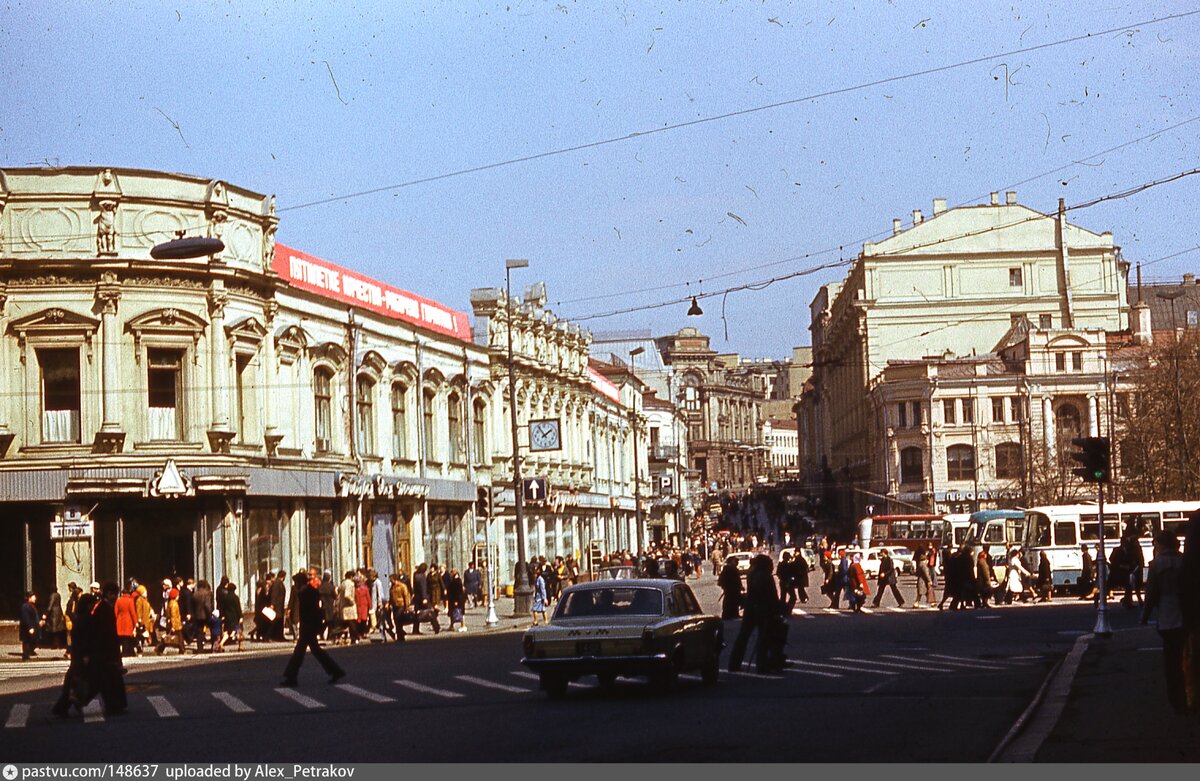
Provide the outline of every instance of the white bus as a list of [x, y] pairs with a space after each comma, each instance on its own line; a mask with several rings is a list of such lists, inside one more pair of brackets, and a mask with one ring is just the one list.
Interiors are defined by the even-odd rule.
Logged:
[[1009, 550], [1021, 544], [1024, 540], [1024, 529], [1025, 519], [1024, 512], [1020, 510], [987, 510], [971, 514], [965, 537], [965, 544], [977, 555], [980, 550], [986, 551], [992, 564], [996, 579], [1003, 581], [1007, 568], [1007, 555]]
[[[1082, 573], [1081, 545], [1088, 545], [1095, 560], [1099, 536], [1098, 506], [1094, 504], [1034, 507], [1026, 510], [1022, 561], [1031, 572], [1037, 572], [1041, 552], [1046, 551], [1052, 570], [1054, 587], [1076, 585]], [[1152, 559], [1152, 536], [1163, 529], [1173, 532], [1182, 540], [1188, 515], [1200, 508], [1200, 501], [1171, 501], [1166, 502], [1134, 502], [1105, 504], [1104, 519], [1105, 553], [1106, 559], [1120, 542], [1121, 536], [1130, 525], [1137, 531], [1145, 562]]]

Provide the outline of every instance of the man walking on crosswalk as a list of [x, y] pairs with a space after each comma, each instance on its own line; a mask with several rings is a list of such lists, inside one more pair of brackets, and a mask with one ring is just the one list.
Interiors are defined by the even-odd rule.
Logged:
[[335, 683], [345, 676], [345, 672], [320, 646], [319, 635], [324, 625], [324, 617], [319, 590], [320, 583], [317, 568], [310, 568], [307, 578], [302, 574], [297, 574], [293, 580], [293, 588], [299, 592], [297, 602], [299, 613], [299, 634], [294, 651], [285, 670], [282, 686], [293, 687], [298, 683], [297, 676], [304, 659], [306, 649], [311, 651], [313, 656], [330, 677], [330, 682]]

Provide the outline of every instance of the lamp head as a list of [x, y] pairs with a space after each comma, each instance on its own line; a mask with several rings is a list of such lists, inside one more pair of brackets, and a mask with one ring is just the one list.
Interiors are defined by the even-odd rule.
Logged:
[[526, 259], [506, 259], [505, 263], [506, 269], [527, 268], [530, 262]]
[[700, 316], [704, 313], [699, 305], [696, 296], [692, 297], [691, 305], [687, 313], [688, 316]]

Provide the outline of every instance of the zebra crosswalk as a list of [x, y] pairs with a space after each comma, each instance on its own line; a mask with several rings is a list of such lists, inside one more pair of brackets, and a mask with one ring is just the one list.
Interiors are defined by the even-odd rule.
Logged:
[[[447, 673], [444, 678], [400, 679], [299, 688], [266, 686], [240, 688], [236, 694], [218, 689], [198, 698], [193, 692], [130, 693], [130, 712], [157, 719], [179, 719], [263, 713], [300, 713], [377, 706], [398, 707], [444, 701], [449, 704], [469, 704], [487, 698], [526, 698], [539, 696], [538, 675], [523, 668], [486, 675]], [[804, 687], [804, 691], [828, 689], [839, 691], [845, 687], [873, 684], [907, 675], [991, 675], [1042, 663], [1046, 658], [1039, 656], [996, 658], [927, 652], [925, 648], [868, 655], [839, 655], [791, 660], [782, 674], [761, 675], [749, 669], [720, 674], [727, 687], [784, 682]], [[4, 717], [4, 730], [18, 730], [51, 723], [50, 700], [39, 702], [11, 702]], [[83, 709], [82, 724], [103, 725], [107, 720], [98, 699]], [[571, 683], [573, 690], [597, 690], [598, 684], [592, 677]], [[679, 679], [699, 688], [701, 676], [685, 672]]]

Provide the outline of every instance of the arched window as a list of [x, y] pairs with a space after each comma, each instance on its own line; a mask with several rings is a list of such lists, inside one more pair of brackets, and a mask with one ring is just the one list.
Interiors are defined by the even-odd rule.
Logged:
[[466, 461], [465, 439], [462, 421], [462, 408], [461, 397], [456, 393], [452, 393], [447, 396], [448, 428], [451, 462], [456, 463], [462, 463]]
[[474, 463], [478, 465], [486, 464], [486, 404], [484, 400], [478, 399], [474, 402], [472, 414], [472, 442]]
[[407, 398], [408, 388], [402, 383], [393, 383], [391, 391], [391, 398], [393, 459], [408, 459], [407, 438], [408, 434], [407, 427]]
[[901, 484], [924, 483], [923, 455], [921, 448], [917, 447], [909, 447], [901, 449], [900, 458]]
[[1020, 443], [1008, 442], [996, 445], [995, 456], [995, 470], [997, 479], [1016, 479], [1020, 477], [1022, 468], [1022, 452]]
[[439, 461], [440, 448], [437, 441], [434, 412], [436, 394], [432, 389], [424, 389], [423, 394], [423, 427], [425, 456], [428, 461]]
[[374, 454], [375, 450], [374, 423], [374, 398], [375, 384], [369, 377], [360, 375], [356, 382], [356, 446], [359, 454]]
[[970, 445], [960, 444], [948, 447], [946, 451], [947, 463], [947, 476], [949, 480], [970, 480], [974, 478], [975, 470], [975, 455], [974, 450]]
[[1081, 416], [1079, 408], [1071, 403], [1064, 403], [1059, 405], [1055, 413], [1057, 430], [1060, 437], [1076, 437], [1081, 436]]
[[315, 445], [318, 453], [329, 452], [332, 448], [332, 433], [333, 429], [332, 414], [332, 384], [333, 372], [323, 367], [314, 370]]
[[700, 380], [697, 375], [689, 373], [684, 376], [683, 381], [683, 391], [684, 409], [691, 411], [698, 411], [700, 408]]

